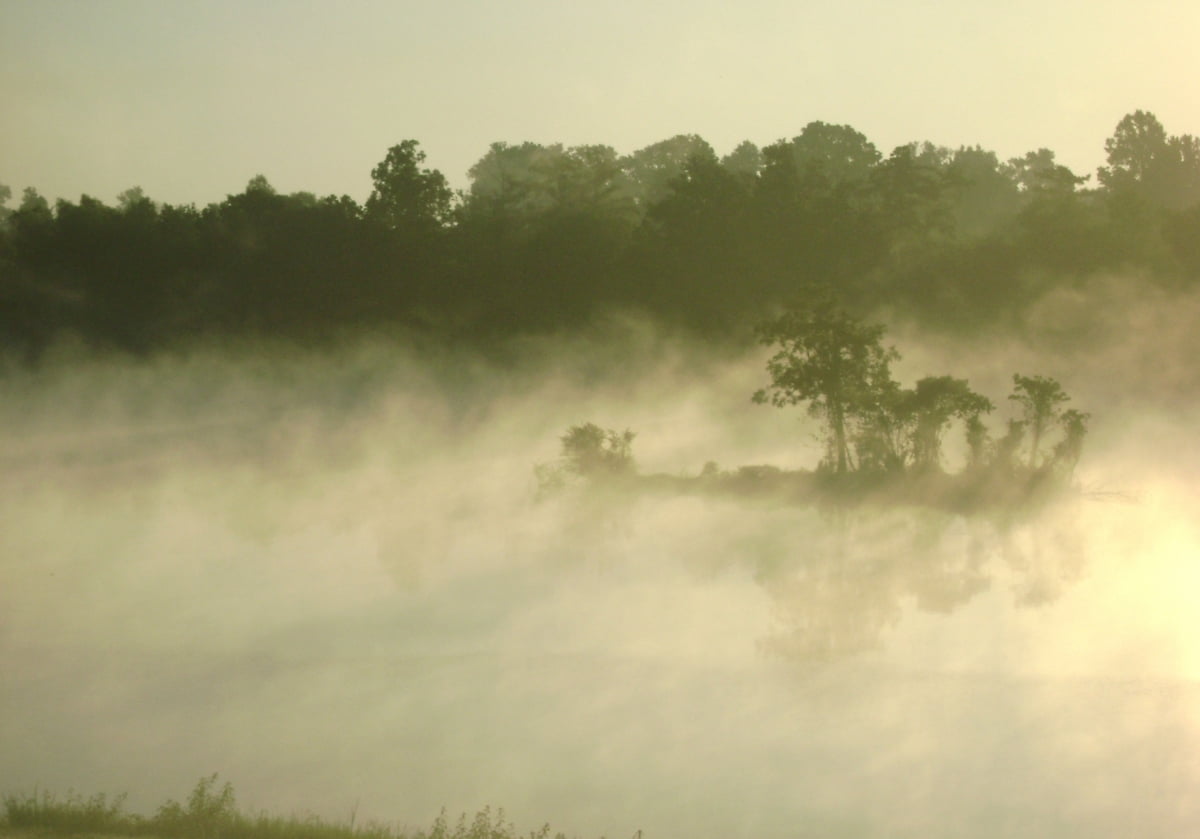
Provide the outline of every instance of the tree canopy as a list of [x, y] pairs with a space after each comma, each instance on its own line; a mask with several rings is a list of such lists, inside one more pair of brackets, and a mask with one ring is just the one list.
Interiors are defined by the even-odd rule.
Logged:
[[804, 293], [816, 277], [827, 282], [836, 303], [849, 311], [883, 309], [932, 329], [968, 331], [1014, 322], [1049, 292], [1101, 271], [1132, 272], [1175, 287], [1200, 282], [1200, 142], [1191, 134], [1170, 134], [1150, 112], [1136, 111], [1122, 118], [1103, 145], [1107, 159], [1095, 183], [1060, 164], [1044, 147], [1006, 161], [980, 146], [951, 149], [926, 142], [905, 143], [885, 155], [853, 127], [811, 120], [795, 137], [761, 145], [744, 140], [722, 157], [699, 135], [681, 134], [624, 154], [603, 144], [494, 143], [468, 172], [469, 188], [457, 195], [413, 138], [394, 144], [371, 170], [372, 189], [364, 205], [345, 195], [280, 194], [262, 174], [225, 200], [205, 207], [167, 205], [133, 186], [110, 206], [92, 196], [50, 203], [33, 187], [0, 189], [0, 349], [34, 359], [62, 334], [74, 334], [91, 346], [141, 353], [203, 338], [269, 335], [302, 341], [386, 326], [431, 330], [452, 340], [479, 341], [540, 331], [570, 330], [614, 311], [638, 312], [712, 340], [748, 334], [751, 324]]
[[[765, 362], [771, 385], [754, 393], [753, 402], [781, 407], [807, 403], [809, 415], [823, 420], [826, 454], [822, 466], [841, 476], [849, 472], [930, 473], [942, 471], [942, 439], [953, 420], [961, 421], [967, 447], [967, 469], [1010, 474], [1017, 465], [1015, 458], [1027, 431], [1030, 437], [1029, 454], [1020, 468], [1031, 474], [1048, 470], [1069, 476], [1079, 458], [1089, 416], [1083, 412], [1059, 408], [1069, 397], [1056, 380], [1044, 376], [1015, 374], [1009, 400], [1016, 403], [1022, 415], [1009, 421], [1006, 435], [993, 443], [981, 418], [996, 408], [990, 399], [972, 390], [966, 380], [945, 375], [923, 377], [911, 388], [902, 388], [891, 376], [890, 365], [900, 354], [883, 345], [884, 326], [860, 321], [835, 305], [827, 291], [818, 290], [758, 328], [759, 340], [777, 351]], [[1060, 438], [1047, 457], [1041, 448], [1049, 431], [1057, 426]]]
[[878, 403], [881, 394], [890, 380], [889, 362], [897, 357], [895, 352], [882, 346], [883, 326], [862, 323], [841, 310], [826, 292], [814, 292], [811, 296], [758, 328], [759, 342], [777, 346], [777, 352], [766, 362], [772, 384], [754, 394], [753, 401], [781, 406], [807, 402], [809, 413], [825, 420], [829, 427], [829, 457], [838, 472], [846, 472], [850, 468], [849, 425], [867, 415]]

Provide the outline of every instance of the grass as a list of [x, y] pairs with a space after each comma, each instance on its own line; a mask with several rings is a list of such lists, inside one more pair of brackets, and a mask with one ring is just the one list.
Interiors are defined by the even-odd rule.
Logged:
[[62, 798], [46, 791], [6, 795], [3, 799], [5, 821], [0, 823], [2, 833], [35, 836], [107, 836], [154, 837], [158, 839], [567, 839], [562, 833], [551, 834], [549, 824], [526, 834], [518, 833], [512, 823], [505, 820], [503, 810], [482, 809], [470, 819], [464, 814], [452, 825], [443, 811], [429, 829], [412, 831], [378, 823], [330, 822], [315, 816], [285, 818], [265, 814], [249, 815], [237, 810], [234, 791], [229, 782], [219, 786], [216, 773], [199, 780], [184, 803], [169, 799], [150, 818], [124, 810], [125, 795], [110, 798], [101, 793], [87, 798], [72, 791]]
[[125, 812], [123, 795], [110, 800], [102, 793], [86, 798], [72, 792], [62, 799], [47, 791], [22, 796], [8, 795], [3, 799], [7, 826], [11, 829], [31, 829], [60, 834], [123, 834], [134, 835], [142, 820]]

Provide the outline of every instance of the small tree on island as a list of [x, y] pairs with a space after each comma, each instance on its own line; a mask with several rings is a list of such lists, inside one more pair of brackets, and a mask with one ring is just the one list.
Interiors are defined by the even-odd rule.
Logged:
[[1061, 414], [1059, 422], [1063, 432], [1063, 438], [1052, 450], [1051, 462], [1064, 478], [1070, 479], [1081, 456], [1083, 440], [1087, 432], [1087, 423], [1091, 415], [1074, 409], [1068, 409]]
[[[1014, 374], [1014, 390], [1009, 399], [1019, 404], [1022, 417], [1008, 421], [1006, 434], [993, 442], [980, 416], [996, 408], [989, 399], [971, 390], [966, 380], [946, 375], [924, 377], [912, 388], [902, 388], [891, 378], [890, 365], [900, 354], [882, 345], [883, 325], [862, 323], [836, 306], [828, 292], [818, 292], [800, 305], [757, 327], [759, 341], [778, 350], [767, 362], [771, 385], [754, 393], [753, 401], [782, 407], [807, 402], [809, 415], [825, 420], [827, 453], [822, 465], [841, 475], [854, 469], [873, 473], [940, 472], [944, 434], [954, 420], [963, 422], [967, 445], [967, 470], [977, 476], [984, 472], [1016, 477], [1018, 473], [1047, 472], [1069, 479], [1080, 456], [1089, 414], [1060, 408], [1069, 398], [1055, 379]], [[1057, 425], [1062, 437], [1047, 456], [1042, 453], [1046, 436]], [[1027, 444], [1028, 459], [1017, 455]]]
[[993, 411], [995, 406], [989, 399], [971, 390], [966, 380], [945, 376], [929, 376], [918, 381], [913, 392], [914, 427], [912, 437], [912, 459], [914, 466], [920, 469], [935, 469], [940, 466], [942, 436], [953, 419], [961, 419], [966, 425], [969, 439], [977, 425], [983, 425], [979, 415]]
[[534, 466], [540, 496], [562, 489], [572, 479], [600, 480], [633, 475], [636, 470], [631, 448], [636, 433], [627, 429], [621, 432], [602, 428], [590, 422], [570, 427], [560, 438], [561, 454], [556, 462]]
[[840, 310], [827, 292], [816, 292], [807, 301], [758, 326], [757, 336], [762, 345], [778, 345], [778, 351], [766, 362], [772, 383], [753, 395], [753, 402], [784, 407], [807, 401], [809, 414], [824, 420], [828, 426], [828, 461], [839, 474], [850, 470], [851, 462], [848, 443], [852, 426], [876, 410], [891, 381], [889, 363], [900, 356], [893, 350], [882, 346], [883, 326], [863, 323]]
[[1021, 406], [1024, 426], [1029, 431], [1031, 439], [1028, 467], [1035, 470], [1039, 465], [1038, 458], [1041, 441], [1048, 428], [1063, 416], [1058, 406], [1071, 399], [1056, 380], [1038, 375], [1032, 376], [1013, 374], [1014, 391], [1008, 398]]
[[622, 432], [603, 428], [591, 423], [571, 427], [561, 438], [563, 467], [571, 473], [583, 477], [613, 476], [632, 473], [635, 469], [632, 453], [632, 442], [637, 434], [627, 429]]
[[969, 389], [967, 380], [944, 376], [928, 376], [919, 380], [913, 388], [905, 389], [890, 381], [882, 383], [871, 408], [861, 422], [854, 440], [860, 469], [890, 472], [900, 472], [910, 468], [925, 472], [940, 469], [942, 439], [952, 420], [961, 419], [967, 424], [969, 436], [972, 420], [982, 426], [979, 415], [995, 409], [991, 401]]

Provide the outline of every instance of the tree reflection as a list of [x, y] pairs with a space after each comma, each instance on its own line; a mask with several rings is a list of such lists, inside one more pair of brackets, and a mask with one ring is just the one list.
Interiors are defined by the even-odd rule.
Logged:
[[771, 601], [773, 629], [760, 643], [763, 650], [797, 663], [817, 665], [880, 648], [909, 605], [928, 613], [950, 614], [1002, 581], [1009, 582], [1016, 607], [1039, 607], [1055, 601], [1081, 574], [1085, 562], [1082, 535], [1070, 510], [1056, 508], [1030, 519], [999, 521], [919, 510], [875, 511], [826, 517], [828, 525], [816, 539], [809, 530], [787, 561], [775, 561], [770, 572], [758, 576]]

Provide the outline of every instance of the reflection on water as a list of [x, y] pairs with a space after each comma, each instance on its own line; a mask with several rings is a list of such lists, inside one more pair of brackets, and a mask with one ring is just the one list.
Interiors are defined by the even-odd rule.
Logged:
[[924, 612], [949, 614], [991, 587], [996, 574], [1003, 570], [1013, 590], [1013, 602], [1020, 607], [1040, 606], [1057, 600], [1066, 585], [1079, 578], [1084, 569], [1083, 538], [1070, 508], [1081, 502], [1076, 498], [1018, 521], [959, 516], [919, 509], [877, 510], [840, 517], [834, 525], [814, 521], [791, 552], [754, 556], [757, 577], [769, 593], [777, 625], [762, 647], [795, 662], [817, 663], [881, 647], [887, 629], [897, 624], [907, 603]]

